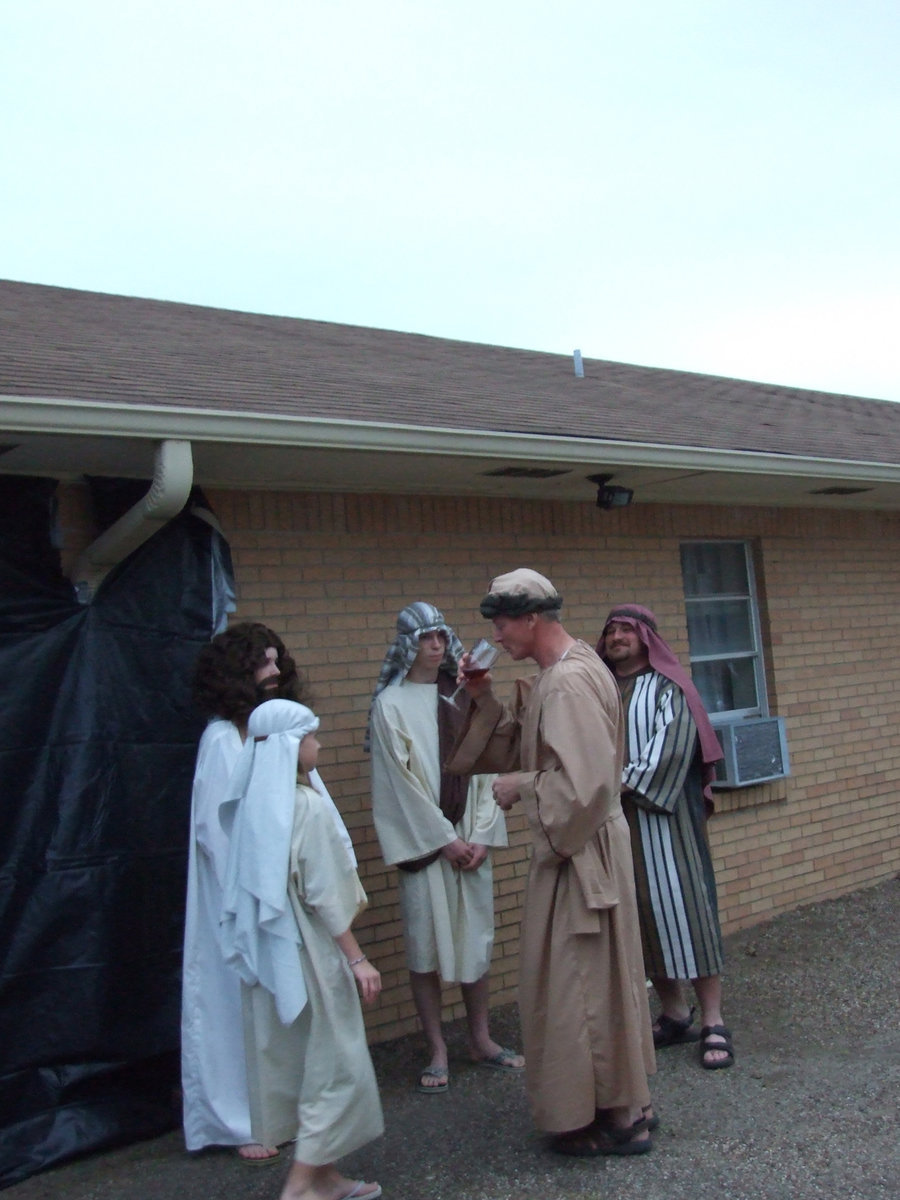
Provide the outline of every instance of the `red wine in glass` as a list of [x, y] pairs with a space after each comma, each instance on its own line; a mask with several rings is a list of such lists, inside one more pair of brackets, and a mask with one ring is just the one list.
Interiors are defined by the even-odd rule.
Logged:
[[[462, 673], [469, 679], [481, 678], [487, 674], [500, 653], [500, 649], [483, 637], [476, 642], [469, 654], [468, 665], [462, 669]], [[456, 699], [464, 689], [464, 685], [460, 684], [451, 696], [441, 697], [448, 702], [455, 705]]]

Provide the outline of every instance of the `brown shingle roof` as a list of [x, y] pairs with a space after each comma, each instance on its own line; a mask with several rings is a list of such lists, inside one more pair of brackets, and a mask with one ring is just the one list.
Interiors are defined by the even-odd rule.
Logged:
[[571, 357], [381, 330], [5, 281], [0, 283], [0, 393], [191, 408], [533, 434], [543, 434], [892, 463], [900, 462], [900, 404], [676, 371], [585, 359], [585, 379], [575, 378]]

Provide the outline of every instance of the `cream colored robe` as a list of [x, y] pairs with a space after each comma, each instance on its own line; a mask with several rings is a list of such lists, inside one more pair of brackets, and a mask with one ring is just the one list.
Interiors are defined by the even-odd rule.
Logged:
[[[375, 827], [385, 862], [389, 865], [419, 858], [460, 838], [490, 847], [507, 845], [505, 820], [491, 792], [492, 777], [476, 776], [470, 780], [465, 814], [455, 828], [439, 810], [440, 770], [437, 723], [438, 685], [405, 681], [384, 688], [374, 703], [371, 726], [372, 802]], [[445, 981], [473, 983], [487, 972], [492, 954], [494, 926], [492, 869], [489, 855], [476, 871], [459, 871], [442, 857], [417, 873], [399, 871], [398, 878], [408, 969], [422, 973], [437, 971]]]
[[650, 1102], [646, 1076], [656, 1070], [641, 950], [628, 827], [619, 802], [623, 754], [623, 726], [619, 693], [611, 674], [591, 648], [579, 641], [560, 662], [540, 672], [532, 681], [518, 681], [515, 706], [508, 710], [491, 695], [478, 699], [450, 763], [456, 770], [523, 770], [528, 776], [520, 795], [531, 827], [533, 851], [525, 897], [521, 949], [520, 1000], [528, 1094], [536, 1126], [555, 1133], [589, 1125], [597, 1108], [646, 1105]]
[[366, 1038], [355, 980], [333, 937], [346, 931], [367, 902], [364, 891], [350, 863], [326, 801], [313, 789], [299, 784], [292, 835], [289, 897], [303, 943], [299, 950], [308, 996], [307, 1004], [296, 1021], [286, 1027], [278, 1020], [273, 995], [261, 986], [243, 987], [244, 1023], [253, 1139], [264, 1145], [279, 1145], [296, 1137], [295, 1160], [320, 1166], [345, 1156], [383, 1133], [382, 1109]]

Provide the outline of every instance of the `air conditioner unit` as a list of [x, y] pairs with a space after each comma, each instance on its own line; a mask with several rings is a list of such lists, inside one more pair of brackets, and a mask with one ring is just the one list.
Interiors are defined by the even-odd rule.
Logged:
[[734, 788], [747, 786], [785, 777], [790, 774], [784, 722], [780, 717], [738, 719], [715, 725], [715, 730], [724, 751], [724, 760], [716, 764], [717, 775], [713, 786]]

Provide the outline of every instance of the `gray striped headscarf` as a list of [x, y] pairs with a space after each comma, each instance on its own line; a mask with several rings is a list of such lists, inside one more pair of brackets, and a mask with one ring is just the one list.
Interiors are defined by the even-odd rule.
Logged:
[[[446, 653], [439, 669], [450, 673], [455, 680], [459, 659], [465, 650], [453, 629], [446, 624], [442, 612], [433, 605], [422, 601], [417, 601], [404, 608], [398, 615], [396, 637], [386, 653], [372, 697], [372, 705], [380, 693], [388, 686], [398, 684], [404, 680], [418, 653], [420, 635], [436, 631], [444, 633], [447, 640]], [[370, 727], [366, 727], [365, 750], [370, 749]], [[369, 725], [371, 721], [371, 704]]]

